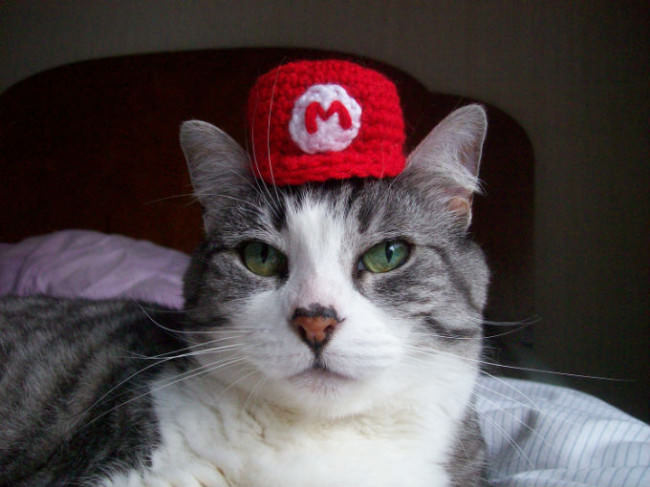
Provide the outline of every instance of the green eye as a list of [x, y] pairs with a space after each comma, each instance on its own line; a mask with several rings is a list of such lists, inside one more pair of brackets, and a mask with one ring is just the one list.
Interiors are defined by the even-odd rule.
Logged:
[[242, 258], [247, 268], [252, 272], [261, 276], [267, 277], [277, 275], [283, 273], [286, 269], [286, 257], [276, 249], [262, 242], [254, 241], [245, 244], [242, 249]]
[[384, 241], [372, 247], [362, 255], [361, 262], [364, 267], [371, 272], [376, 273], [382, 273], [390, 271], [398, 267], [405, 262], [409, 255], [409, 247], [407, 243], [399, 240], [394, 241]]

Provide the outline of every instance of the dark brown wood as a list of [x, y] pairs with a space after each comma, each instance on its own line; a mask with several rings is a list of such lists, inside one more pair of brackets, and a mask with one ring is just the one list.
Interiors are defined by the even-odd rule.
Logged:
[[[296, 59], [332, 57], [348, 58], [379, 69], [396, 81], [403, 103], [408, 132], [407, 147], [413, 147], [441, 119], [456, 107], [475, 101], [455, 95], [431, 93], [413, 77], [393, 67], [372, 60], [356, 58], [339, 53], [299, 49], [250, 48], [135, 55], [82, 62], [45, 71], [15, 85], [0, 95], [0, 198], [1, 210], [0, 241], [13, 242], [29, 236], [69, 228], [83, 228], [127, 235], [190, 252], [201, 239], [202, 228], [199, 208], [188, 195], [191, 190], [178, 140], [177, 130], [182, 121], [194, 118], [205, 120], [221, 127], [243, 144], [245, 140], [244, 107], [248, 91], [256, 77], [278, 63]], [[486, 251], [494, 274], [488, 316], [494, 319], [516, 319], [528, 316], [532, 311], [533, 151], [525, 132], [510, 116], [486, 103], [490, 123], [481, 172], [487, 197], [477, 197], [473, 232]]]

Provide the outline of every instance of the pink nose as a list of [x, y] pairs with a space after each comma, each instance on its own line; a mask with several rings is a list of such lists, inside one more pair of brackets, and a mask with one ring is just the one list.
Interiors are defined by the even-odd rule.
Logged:
[[312, 305], [309, 310], [302, 308], [297, 308], [291, 320], [291, 324], [305, 343], [315, 351], [321, 349], [328, 341], [340, 322], [334, 310], [317, 305]]

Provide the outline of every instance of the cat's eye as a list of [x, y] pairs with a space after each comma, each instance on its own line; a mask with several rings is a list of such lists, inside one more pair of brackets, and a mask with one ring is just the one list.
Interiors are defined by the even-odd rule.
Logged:
[[282, 274], [286, 271], [287, 265], [287, 260], [285, 255], [273, 247], [265, 243], [258, 241], [252, 241], [245, 243], [241, 250], [242, 259], [246, 267], [252, 272], [261, 276], [268, 277]]
[[410, 251], [409, 245], [405, 242], [400, 240], [386, 240], [372, 247], [362, 255], [360, 263], [362, 267], [371, 272], [376, 273], [382, 273], [390, 271], [402, 265], [408, 258]]

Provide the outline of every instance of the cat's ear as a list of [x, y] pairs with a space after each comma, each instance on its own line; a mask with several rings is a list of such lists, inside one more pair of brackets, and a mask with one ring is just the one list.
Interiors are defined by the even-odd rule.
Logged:
[[206, 230], [210, 230], [210, 213], [219, 206], [224, 199], [232, 199], [241, 190], [242, 186], [250, 184], [251, 176], [248, 156], [242, 147], [224, 131], [206, 122], [195, 120], [183, 122], [180, 131], [180, 143], [186, 159], [195, 196], [203, 207]]
[[467, 227], [471, 222], [472, 214], [471, 210], [473, 194], [480, 191], [478, 175], [483, 144], [487, 131], [487, 117], [483, 106], [472, 104], [454, 111], [438, 124], [409, 155], [404, 176], [409, 178], [409, 184], [413, 184], [421, 190], [436, 198], [444, 198], [448, 209]]

